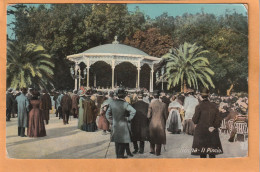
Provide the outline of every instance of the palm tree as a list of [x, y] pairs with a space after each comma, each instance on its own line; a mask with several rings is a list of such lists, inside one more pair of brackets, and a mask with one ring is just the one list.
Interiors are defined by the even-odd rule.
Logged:
[[168, 82], [168, 89], [177, 86], [180, 82], [181, 86], [181, 92], [186, 91], [186, 85], [193, 88], [198, 89], [199, 81], [204, 87], [208, 88], [211, 87], [215, 88], [211, 78], [215, 74], [209, 67], [209, 62], [207, 58], [202, 55], [209, 52], [206, 50], [202, 50], [202, 46], [197, 46], [196, 43], [192, 44], [185, 42], [184, 44], [179, 46], [179, 48], [175, 48], [173, 49], [162, 57], [166, 62], [165, 66], [166, 70], [164, 77]]
[[27, 87], [31, 87], [46, 88], [52, 84], [53, 72], [54, 65], [51, 60], [51, 56], [46, 53], [44, 48], [41, 45], [29, 44], [20, 47], [11, 42], [8, 42], [7, 49], [7, 87], [18, 88]]

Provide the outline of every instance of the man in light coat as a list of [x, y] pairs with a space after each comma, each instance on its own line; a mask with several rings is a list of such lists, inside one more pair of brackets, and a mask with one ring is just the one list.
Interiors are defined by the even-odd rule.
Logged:
[[26, 96], [27, 90], [26, 88], [22, 88], [22, 94], [17, 97], [16, 98], [17, 103], [18, 107], [18, 136], [25, 137], [26, 137], [25, 133], [25, 129], [27, 126], [28, 121], [27, 120], [28, 118], [29, 104], [28, 98]]
[[63, 118], [62, 110], [61, 103], [62, 97], [64, 96], [62, 91], [58, 93], [60, 93], [60, 94], [57, 99], [56, 102], [56, 106], [58, 110], [59, 115], [59, 119]]
[[124, 156], [125, 149], [126, 151], [131, 141], [131, 137], [130, 122], [133, 118], [135, 116], [136, 110], [128, 103], [124, 100], [126, 94], [124, 90], [125, 89], [119, 89], [117, 93], [119, 99], [110, 102], [109, 107], [106, 113], [106, 117], [112, 125], [112, 131], [111, 142], [115, 142], [115, 146], [116, 154], [117, 158], [128, 158]]

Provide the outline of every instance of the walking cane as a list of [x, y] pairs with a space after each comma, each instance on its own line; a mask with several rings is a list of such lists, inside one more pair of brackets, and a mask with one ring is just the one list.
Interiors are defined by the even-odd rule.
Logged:
[[111, 139], [112, 135], [111, 137], [112, 130], [110, 133], [110, 140], [106, 151], [105, 158], [106, 158], [108, 152], [109, 146], [110, 148]]
[[106, 158], [108, 151], [108, 150], [110, 146], [111, 140], [110, 140], [106, 151], [105, 158]]

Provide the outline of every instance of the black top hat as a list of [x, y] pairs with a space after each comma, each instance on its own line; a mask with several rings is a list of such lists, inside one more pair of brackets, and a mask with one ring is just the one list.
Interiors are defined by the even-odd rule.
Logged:
[[206, 88], [203, 88], [201, 92], [201, 96], [208, 96], [209, 92], [210, 91]]
[[160, 94], [159, 90], [154, 90], [153, 92], [153, 96], [159, 96]]

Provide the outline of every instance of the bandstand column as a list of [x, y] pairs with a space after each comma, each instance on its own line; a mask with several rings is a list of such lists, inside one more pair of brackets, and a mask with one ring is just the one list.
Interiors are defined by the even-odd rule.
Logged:
[[94, 73], [94, 87], [96, 87], [96, 73]]
[[81, 86], [81, 71], [79, 67], [79, 83], [77, 91], [78, 90], [79, 90]]
[[87, 88], [89, 88], [89, 71], [90, 67], [88, 65], [87, 67]]
[[[75, 76], [77, 76], [77, 71], [78, 67], [77, 63], [75, 63]], [[77, 77], [75, 77], [75, 81], [74, 90], [78, 89], [77, 88]]]
[[141, 87], [140, 86], [140, 72], [141, 68], [139, 66], [137, 69], [138, 73], [137, 74], [137, 88]]
[[153, 64], [151, 67], [150, 80], [150, 92], [153, 92], [153, 73], [154, 75]]
[[115, 60], [113, 58], [112, 63], [112, 67], [111, 65], [112, 69], [112, 89], [114, 89], [114, 76], [115, 64]]
[[140, 74], [141, 66], [140, 61], [138, 61], [137, 68], [137, 88], [140, 88]]

